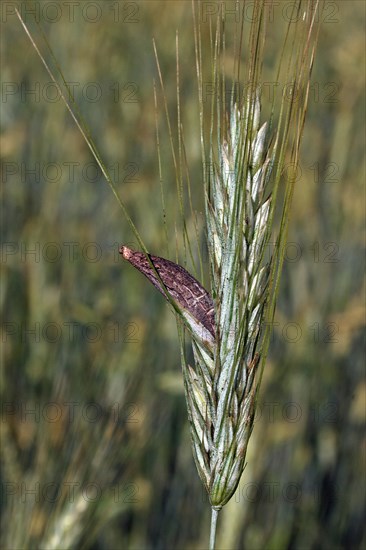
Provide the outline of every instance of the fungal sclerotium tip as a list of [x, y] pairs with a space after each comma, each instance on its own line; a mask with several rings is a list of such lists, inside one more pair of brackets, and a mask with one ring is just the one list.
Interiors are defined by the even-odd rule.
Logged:
[[129, 260], [132, 254], [132, 250], [127, 247], [128, 246], [122, 245], [121, 245], [119, 249], [119, 253], [127, 260]]

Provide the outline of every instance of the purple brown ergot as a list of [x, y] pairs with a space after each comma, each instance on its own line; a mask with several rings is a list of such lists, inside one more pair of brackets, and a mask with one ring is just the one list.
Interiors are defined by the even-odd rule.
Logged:
[[[188, 311], [197, 321], [203, 325], [213, 338], [215, 337], [215, 317], [213, 300], [210, 295], [200, 283], [181, 266], [167, 259], [149, 254], [150, 259], [166, 289], [171, 297], [184, 311]], [[148, 279], [159, 291], [166, 298], [166, 293], [161, 284], [158, 277], [144, 253], [132, 250], [126, 246], [122, 245], [119, 249], [119, 253]]]

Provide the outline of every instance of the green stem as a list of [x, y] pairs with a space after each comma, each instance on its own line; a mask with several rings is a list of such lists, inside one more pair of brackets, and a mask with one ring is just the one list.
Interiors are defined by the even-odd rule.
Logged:
[[218, 514], [219, 511], [212, 508], [211, 515], [211, 519], [210, 540], [209, 550], [214, 550], [215, 548], [216, 534], [216, 530]]

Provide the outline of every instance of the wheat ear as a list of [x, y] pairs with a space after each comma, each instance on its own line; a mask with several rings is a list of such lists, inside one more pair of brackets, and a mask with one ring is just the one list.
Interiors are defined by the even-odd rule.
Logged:
[[253, 424], [257, 366], [259, 362], [264, 310], [268, 292], [269, 266], [264, 263], [264, 253], [269, 234], [268, 223], [271, 199], [265, 195], [275, 154], [265, 149], [266, 124], [259, 128], [260, 105], [257, 95], [253, 100], [248, 99], [241, 111], [233, 104], [230, 117], [228, 136], [219, 149], [219, 159], [212, 171], [207, 202], [208, 242], [216, 322], [216, 334], [212, 357], [208, 357], [198, 340], [193, 341], [195, 368], [185, 365], [184, 374], [194, 453], [200, 476], [207, 489], [212, 507], [218, 511], [231, 497], [237, 486], [245, 464], [246, 450]]
[[162, 258], [133, 251], [125, 246], [120, 247], [120, 253], [150, 280], [159, 291], [166, 296], [166, 291], [191, 334], [195, 362], [194, 367], [188, 365], [182, 352], [184, 378], [194, 455], [199, 474], [207, 490], [213, 508], [219, 510], [231, 497], [237, 486], [245, 464], [246, 449], [252, 428], [256, 390], [255, 380], [259, 358], [258, 348], [268, 287], [269, 272], [268, 265], [263, 265], [264, 249], [268, 239], [267, 223], [270, 210], [271, 199], [265, 195], [274, 155], [265, 150], [266, 124], [259, 128], [260, 104], [257, 95], [253, 101], [249, 99], [241, 111], [233, 104], [228, 135], [220, 148], [218, 162], [212, 172], [210, 191], [207, 204], [208, 240], [212, 280], [212, 291], [214, 298], [181, 266]]

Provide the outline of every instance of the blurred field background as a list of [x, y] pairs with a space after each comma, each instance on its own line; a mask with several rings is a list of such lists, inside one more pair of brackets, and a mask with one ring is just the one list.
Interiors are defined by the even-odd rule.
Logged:
[[[138, 245], [79, 132], [50, 83], [50, 79], [12, 11], [12, 2], [2, 3], [2, 91], [1, 142], [2, 168], [2, 227], [1, 305], [2, 321], [1, 422], [2, 548], [179, 549], [207, 547], [210, 508], [194, 466], [190, 445], [175, 319], [162, 297], [118, 255], [118, 244]], [[364, 278], [365, 118], [365, 5], [364, 1], [327, 2], [313, 76], [313, 81], [289, 235], [289, 242], [270, 353], [262, 387], [258, 413], [240, 488], [219, 517], [218, 549], [365, 548], [365, 477]], [[169, 248], [166, 244], [157, 155], [153, 79], [158, 80], [152, 42], [155, 37], [166, 90], [168, 106], [176, 129], [176, 30], [179, 34], [181, 107], [192, 196], [198, 223], [202, 227], [202, 195], [197, 92], [191, 2], [81, 2], [72, 16], [64, 3], [57, 14], [49, 2], [40, 2], [40, 22], [68, 82], [75, 83], [74, 95], [94, 140], [150, 252], [176, 260], [176, 243], [182, 240], [174, 170], [161, 93], [157, 83], [159, 137]], [[264, 71], [270, 75], [281, 40], [286, 1], [278, 3], [270, 29]], [[208, 51], [210, 32], [202, 14], [202, 35]], [[230, 62], [230, 26], [233, 16], [227, 15], [228, 58]], [[194, 238], [193, 219], [188, 213], [187, 224]], [[210, 1], [205, 8], [215, 11], [217, 5]], [[33, 32], [40, 33], [27, 16]], [[204, 254], [203, 230], [200, 245]]]

